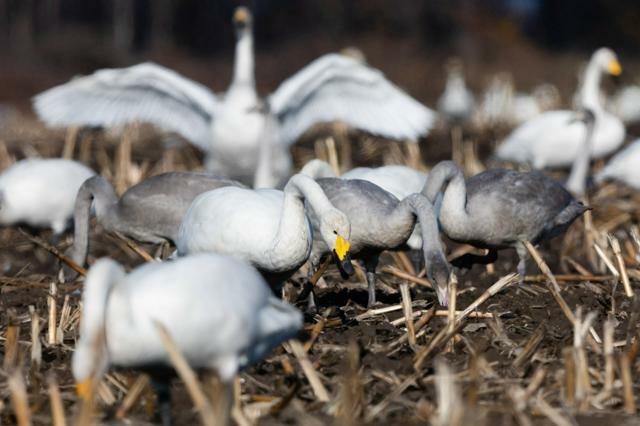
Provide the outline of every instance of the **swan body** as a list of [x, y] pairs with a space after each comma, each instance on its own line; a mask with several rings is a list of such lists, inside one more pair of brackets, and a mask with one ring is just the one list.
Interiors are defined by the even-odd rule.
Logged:
[[67, 229], [71, 222], [76, 194], [83, 182], [95, 174], [91, 169], [75, 161], [63, 159], [27, 159], [15, 163], [0, 174], [0, 225], [11, 225], [22, 223], [35, 227], [51, 228], [57, 235]]
[[602, 182], [609, 179], [618, 180], [628, 185], [633, 188], [640, 190], [640, 139], [637, 139], [620, 152], [616, 154], [596, 176], [596, 182]]
[[[275, 347], [295, 335], [303, 326], [302, 315], [297, 309], [274, 297], [259, 273], [247, 263], [231, 257], [210, 253], [196, 255], [169, 262], [144, 264], [127, 274], [119, 264], [109, 259], [101, 259], [91, 267], [84, 285], [80, 336], [72, 361], [72, 371], [80, 392], [90, 390], [88, 384], [93, 375], [100, 377], [110, 367], [149, 369], [173, 366], [159, 336], [155, 322], [164, 326], [179, 350], [191, 366], [197, 369], [214, 369], [223, 382], [229, 382], [239, 370], [263, 358]], [[96, 344], [104, 330], [104, 345]]]
[[[504, 160], [522, 163], [529, 163], [536, 168], [570, 166], [580, 151], [586, 130], [583, 124], [574, 122], [572, 111], [557, 110], [546, 112], [524, 123], [514, 130], [499, 147], [496, 153], [497, 157]], [[624, 142], [625, 128], [621, 121], [602, 107], [598, 94], [601, 75], [604, 71], [617, 76], [621, 71], [617, 58], [610, 49], [602, 48], [594, 53], [590, 62], [586, 69], [580, 99], [581, 106], [592, 110], [595, 115], [595, 121], [592, 139], [592, 157], [599, 158], [616, 150]]]
[[640, 121], [640, 85], [632, 85], [630, 86], [626, 86], [617, 93], [611, 103], [611, 108], [616, 115], [625, 123], [634, 123]]
[[254, 190], [231, 187], [223, 188], [203, 193], [195, 199], [185, 215], [181, 224], [177, 241], [178, 255], [182, 256], [200, 252], [216, 252], [235, 256], [246, 260], [277, 281], [298, 269], [308, 258], [314, 238], [306, 215], [303, 201], [306, 200], [321, 220], [319, 236], [336, 252], [339, 261], [349, 262], [348, 248], [350, 233], [349, 221], [343, 213], [333, 207], [317, 183], [307, 176], [298, 174], [293, 176], [282, 191], [269, 189]]
[[121, 125], [136, 120], [151, 122], [162, 129], [180, 134], [206, 152], [206, 167], [210, 171], [246, 181], [253, 179], [256, 186], [275, 186], [289, 175], [291, 167], [290, 145], [313, 124], [337, 121], [380, 136], [401, 140], [414, 140], [427, 133], [432, 126], [435, 114], [387, 80], [382, 73], [355, 59], [337, 54], [328, 54], [317, 59], [285, 81], [264, 102], [259, 99], [255, 88], [252, 19], [248, 9], [240, 7], [233, 16], [237, 37], [233, 79], [226, 93], [219, 97], [203, 86], [159, 65], [148, 63], [121, 69], [100, 70], [89, 76], [78, 78], [37, 95], [33, 102], [36, 113], [49, 125], [99, 125], [108, 126]]
[[447, 80], [445, 90], [438, 101], [438, 111], [450, 121], [461, 123], [467, 121], [473, 112], [474, 104], [474, 98], [472, 92], [466, 88], [461, 62], [457, 60], [453, 60], [448, 63], [446, 68], [447, 74]]
[[[413, 194], [400, 201], [393, 195], [371, 182], [355, 179], [323, 178], [316, 180], [332, 204], [346, 215], [351, 224], [351, 245], [350, 250], [352, 257], [362, 259], [366, 268], [369, 293], [368, 306], [375, 304], [375, 271], [380, 253], [385, 250], [407, 250], [406, 242], [414, 229], [416, 221], [420, 223], [427, 276], [434, 284], [440, 303], [446, 306], [448, 298], [449, 267], [440, 242], [437, 221], [432, 205], [425, 197], [419, 194]], [[311, 259], [312, 264], [317, 266], [322, 255], [332, 251], [322, 239], [314, 238]], [[310, 209], [309, 216], [314, 229], [318, 229], [320, 223]]]
[[[367, 181], [376, 185], [395, 196], [397, 199], [402, 200], [412, 194], [420, 192], [426, 183], [427, 175], [410, 167], [401, 165], [388, 165], [373, 168], [367, 167], [360, 167], [351, 169], [339, 177], [343, 179], [358, 179]], [[315, 159], [307, 162], [300, 172], [309, 176], [315, 179], [327, 177], [336, 177], [330, 165], [322, 160]], [[406, 244], [413, 250], [420, 250], [422, 247], [422, 242], [420, 228], [418, 223]]]
[[77, 192], [74, 211], [75, 231], [71, 258], [81, 266], [85, 263], [88, 251], [90, 207], [94, 206], [98, 222], [107, 230], [122, 233], [139, 241], [158, 244], [168, 241], [175, 243], [182, 218], [193, 200], [201, 193], [225, 186], [243, 186], [234, 181], [201, 173], [189, 172], [169, 172], [148, 178], [130, 188], [119, 198], [110, 183], [102, 176], [95, 176], [85, 181]]
[[515, 247], [521, 259], [517, 271], [524, 276], [527, 251], [522, 243], [527, 240], [533, 244], [550, 239], [564, 232], [573, 221], [588, 209], [583, 204], [575, 200], [561, 184], [537, 171], [525, 173], [502, 169], [488, 170], [465, 180], [461, 170], [454, 162], [444, 161], [435, 166], [431, 171], [424, 193], [429, 200], [433, 200], [444, 189], [442, 202], [439, 214], [439, 221], [443, 231], [452, 240], [494, 250], [510, 247]]

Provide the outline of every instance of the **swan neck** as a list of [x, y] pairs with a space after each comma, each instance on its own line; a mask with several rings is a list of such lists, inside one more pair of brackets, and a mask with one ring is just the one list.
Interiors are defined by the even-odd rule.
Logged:
[[466, 235], [470, 223], [470, 219], [467, 210], [467, 194], [465, 180], [461, 170], [454, 177], [449, 180], [444, 191], [441, 208], [439, 214], [440, 222], [445, 231], [451, 238], [456, 239], [458, 235]]
[[581, 197], [586, 193], [586, 179], [587, 179], [590, 162], [592, 147], [592, 139], [594, 127], [594, 122], [585, 123], [585, 136], [582, 148], [575, 159], [571, 169], [570, 175], [567, 181], [567, 189], [575, 196]]
[[292, 176], [284, 189], [285, 194], [290, 194], [299, 198], [300, 200], [305, 199], [313, 210], [317, 217], [321, 217], [326, 211], [334, 210], [334, 207], [318, 183], [311, 178], [301, 174], [297, 174]]
[[586, 67], [581, 90], [581, 99], [582, 107], [589, 108], [595, 110], [600, 110], [602, 107], [600, 101], [600, 84], [602, 72], [596, 61], [592, 59]]
[[255, 88], [254, 65], [253, 40], [252, 30], [248, 28], [241, 31], [236, 44], [235, 53], [234, 73], [233, 74], [232, 86], [249, 86]]
[[78, 192], [74, 208], [74, 241], [71, 256], [74, 262], [80, 265], [85, 264], [88, 251], [89, 231], [89, 224], [92, 204], [95, 204], [96, 214], [100, 222], [106, 221], [110, 222], [112, 214], [117, 207], [117, 196], [113, 188], [106, 179], [100, 176], [94, 176], [83, 183]]
[[296, 262], [296, 258], [301, 255], [300, 261], [304, 261], [303, 257], [307, 256], [310, 249], [310, 240], [309, 229], [305, 214], [303, 198], [299, 193], [285, 190], [282, 213], [278, 227], [270, 253], [271, 266], [276, 270]]

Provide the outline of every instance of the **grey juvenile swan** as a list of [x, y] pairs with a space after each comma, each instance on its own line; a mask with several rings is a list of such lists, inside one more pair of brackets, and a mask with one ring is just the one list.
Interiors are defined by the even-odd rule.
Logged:
[[[289, 176], [291, 167], [289, 147], [299, 136], [316, 123], [341, 121], [350, 126], [391, 139], [414, 140], [427, 133], [432, 126], [435, 114], [387, 80], [381, 72], [355, 59], [337, 54], [327, 54], [317, 59], [285, 81], [262, 102], [255, 89], [252, 17], [248, 9], [240, 6], [233, 16], [237, 37], [234, 71], [231, 84], [224, 96], [217, 96], [207, 88], [159, 65], [144, 63], [127, 68], [98, 70], [92, 75], [74, 79], [34, 97], [34, 108], [39, 117], [51, 126], [84, 125], [115, 126], [138, 120], [153, 123], [165, 130], [178, 133], [207, 153], [206, 166], [209, 171], [251, 183], [252, 179], [257, 187], [273, 186]], [[262, 155], [269, 158], [269, 171], [259, 175], [256, 171]]]
[[[400, 201], [394, 196], [371, 182], [357, 179], [321, 178], [317, 182], [333, 205], [347, 216], [351, 224], [351, 245], [350, 250], [352, 257], [361, 259], [365, 265], [368, 287], [368, 306], [375, 304], [375, 272], [381, 252], [385, 250], [408, 250], [407, 241], [412, 232], [417, 221], [420, 225], [427, 278], [433, 283], [440, 303], [445, 307], [448, 302], [448, 285], [450, 270], [440, 242], [436, 216], [430, 203], [422, 194], [412, 194]], [[321, 257], [331, 251], [322, 239], [314, 238], [310, 260], [315, 269], [319, 264]], [[313, 211], [309, 210], [308, 214], [315, 231], [319, 226], [318, 221]]]
[[[158, 244], [167, 241], [172, 242], [176, 241], [181, 220], [191, 203], [199, 194], [214, 189], [227, 186], [243, 186], [237, 182], [202, 173], [188, 172], [170, 172], [150, 177], [130, 188], [119, 198], [112, 186], [106, 179], [100, 176], [95, 176], [85, 181], [78, 191], [74, 211], [75, 233], [71, 256], [76, 263], [83, 265], [87, 258], [89, 239], [89, 225], [91, 206], [94, 205], [98, 222], [107, 230], [120, 232], [139, 241]], [[73, 274], [65, 268], [65, 273]]]
[[524, 173], [503, 169], [488, 170], [470, 178], [465, 182], [463, 174], [458, 165], [450, 161], [442, 161], [430, 171], [429, 178], [423, 192], [429, 200], [434, 200], [438, 193], [444, 190], [439, 219], [442, 230], [452, 240], [492, 250], [514, 247], [517, 251], [520, 260], [517, 270], [523, 280], [526, 264], [527, 250], [523, 242], [528, 241], [535, 244], [563, 233], [574, 220], [585, 212], [588, 208], [576, 200], [561, 184], [537, 171]]

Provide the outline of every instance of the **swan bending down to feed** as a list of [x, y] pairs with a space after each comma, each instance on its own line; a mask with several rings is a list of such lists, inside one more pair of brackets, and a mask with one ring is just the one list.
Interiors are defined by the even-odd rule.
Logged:
[[439, 222], [444, 233], [452, 240], [492, 250], [514, 247], [520, 259], [517, 269], [522, 283], [526, 269], [527, 250], [523, 242], [527, 241], [536, 244], [564, 233], [574, 220], [585, 212], [588, 208], [576, 200], [561, 184], [537, 171], [525, 173], [502, 169], [489, 170], [469, 178], [466, 182], [458, 165], [450, 161], [444, 161], [432, 168], [424, 193], [429, 200], [434, 200], [438, 193], [444, 191], [439, 216]]
[[597, 174], [595, 180], [599, 183], [609, 179], [617, 180], [626, 184], [635, 189], [640, 190], [640, 139], [637, 139], [613, 157], [607, 164], [600, 173]]
[[387, 80], [382, 73], [352, 58], [336, 54], [323, 55], [285, 81], [263, 103], [258, 97], [255, 87], [252, 18], [248, 9], [241, 7], [236, 10], [233, 18], [237, 36], [233, 79], [226, 93], [219, 97], [203, 86], [159, 65], [147, 63], [127, 68], [100, 70], [89, 76], [75, 79], [40, 94], [34, 98], [35, 112], [50, 126], [78, 125], [105, 126], [121, 125], [137, 120], [153, 123], [165, 130], [177, 133], [207, 152], [206, 167], [209, 171], [251, 183], [252, 179], [257, 186], [273, 186], [289, 176], [291, 167], [289, 145], [314, 124], [339, 121], [356, 128], [391, 139], [414, 140], [427, 133], [432, 126], [435, 114]]
[[21, 223], [36, 227], [51, 228], [55, 234], [60, 234], [69, 227], [73, 213], [74, 204], [78, 190], [84, 181], [94, 175], [94, 171], [78, 162], [64, 159], [25, 159], [14, 164], [0, 174], [0, 225], [8, 226]]
[[[585, 126], [571, 119], [574, 113], [568, 110], [559, 110], [546, 112], [524, 123], [515, 129], [497, 149], [496, 154], [499, 159], [521, 163], [529, 163], [536, 168], [570, 166], [578, 155], [585, 136]], [[605, 110], [600, 101], [599, 92], [600, 82], [603, 72], [617, 77], [621, 72], [621, 67], [614, 52], [607, 48], [600, 48], [592, 56], [586, 70], [580, 93], [580, 107], [590, 109], [595, 115], [595, 123], [592, 139], [593, 150], [591, 154], [593, 158], [599, 158], [611, 153], [620, 147], [624, 140], [625, 128], [620, 119]]]
[[[398, 200], [402, 200], [412, 194], [420, 192], [426, 184], [427, 174], [403, 165], [388, 165], [377, 167], [358, 167], [350, 170], [339, 176], [342, 179], [358, 179], [367, 181], [376, 185], [395, 196]], [[299, 173], [307, 175], [315, 179], [323, 178], [338, 177], [327, 162], [317, 159], [313, 159], [306, 163]], [[421, 234], [418, 222], [406, 244], [413, 250], [420, 250], [422, 246]]]
[[80, 336], [72, 360], [72, 371], [81, 398], [92, 397], [92, 390], [109, 367], [147, 369], [158, 387], [158, 397], [164, 425], [170, 423], [169, 381], [172, 364], [160, 338], [156, 322], [165, 327], [178, 349], [193, 368], [216, 371], [223, 383], [229, 383], [241, 369], [264, 358], [273, 348], [296, 335], [303, 325], [301, 313], [294, 307], [274, 297], [264, 280], [256, 270], [242, 260], [215, 254], [200, 254], [170, 262], [144, 264], [127, 274], [117, 262], [104, 258], [95, 263], [90, 270], [84, 286]]
[[292, 274], [308, 259], [314, 237], [305, 211], [304, 200], [319, 218], [319, 234], [316, 238], [321, 238], [334, 253], [344, 271], [348, 273], [352, 272], [349, 252], [350, 224], [346, 215], [332, 205], [319, 185], [308, 176], [298, 174], [291, 177], [283, 190], [264, 189], [256, 190], [228, 187], [206, 192], [195, 199], [182, 220], [176, 245], [180, 256], [201, 252], [216, 252], [235, 256], [246, 260], [263, 272], [273, 286], [278, 285]]
[[[426, 276], [434, 285], [440, 305], [448, 305], [448, 287], [450, 271], [448, 263], [442, 249], [436, 216], [430, 202], [422, 194], [412, 194], [400, 201], [396, 197], [373, 183], [357, 179], [350, 180], [334, 178], [322, 178], [317, 181], [332, 204], [346, 214], [351, 224], [351, 243], [350, 250], [352, 257], [361, 259], [365, 265], [368, 288], [368, 306], [375, 304], [375, 272], [381, 252], [385, 250], [408, 250], [406, 243], [413, 230], [417, 220], [421, 229]], [[311, 264], [317, 269], [322, 256], [331, 251], [323, 240], [314, 238], [312, 252], [310, 258]], [[310, 211], [309, 216], [314, 229], [318, 229], [319, 224], [314, 212]]]
[[[71, 256], [74, 261], [80, 265], [84, 265], [88, 254], [89, 236], [89, 222], [92, 204], [94, 205], [98, 222], [108, 231], [122, 233], [139, 241], [157, 244], [167, 242], [175, 243], [182, 218], [194, 199], [203, 192], [227, 186], [243, 186], [237, 182], [201, 173], [189, 172], [169, 172], [150, 177], [130, 188], [118, 199], [112, 185], [103, 177], [95, 176], [83, 183], [77, 194], [74, 215], [75, 226], [74, 241]], [[73, 274], [65, 269], [65, 273]]]

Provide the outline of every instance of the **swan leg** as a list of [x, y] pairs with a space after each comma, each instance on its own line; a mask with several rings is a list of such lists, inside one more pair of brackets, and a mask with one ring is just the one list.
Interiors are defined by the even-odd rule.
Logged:
[[376, 277], [375, 273], [379, 260], [379, 256], [375, 255], [370, 257], [364, 261], [364, 264], [366, 272], [366, 276], [368, 287], [368, 302], [367, 307], [370, 308], [376, 303], [375, 287], [376, 281]]
[[528, 252], [524, 244], [518, 243], [516, 247], [517, 255], [518, 253], [519, 261], [517, 267], [517, 272], [519, 275], [519, 284], [522, 286], [524, 283], [524, 279], [526, 272], [526, 261], [528, 257]]
[[156, 405], [153, 420], [154, 423], [158, 423], [164, 426], [172, 426], [171, 413], [171, 402], [170, 379], [166, 377], [152, 377], [151, 384], [156, 394]]

